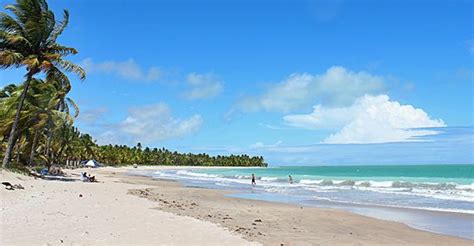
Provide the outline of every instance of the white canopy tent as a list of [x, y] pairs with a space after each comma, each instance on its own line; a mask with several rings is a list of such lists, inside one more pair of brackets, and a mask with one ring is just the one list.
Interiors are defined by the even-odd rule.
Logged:
[[89, 167], [94, 168], [100, 167], [100, 165], [97, 161], [93, 160], [91, 160], [87, 161], [84, 165], [85, 167]]

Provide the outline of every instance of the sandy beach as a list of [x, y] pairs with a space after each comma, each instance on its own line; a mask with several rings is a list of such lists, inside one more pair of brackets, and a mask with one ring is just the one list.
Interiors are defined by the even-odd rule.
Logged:
[[[228, 191], [213, 190], [191, 187], [184, 187], [175, 181], [155, 180], [145, 177], [127, 175], [127, 168], [101, 168], [89, 170], [99, 179], [100, 183], [85, 183], [77, 181], [48, 181], [19, 175], [4, 171], [0, 171], [1, 182], [7, 181], [13, 184], [21, 184], [24, 188], [11, 191], [1, 188], [1, 219], [0, 244], [5, 245], [254, 245], [436, 245], [473, 245], [470, 240], [436, 234], [413, 229], [401, 223], [379, 220], [337, 210], [305, 207], [285, 204], [232, 198], [224, 196]], [[65, 170], [70, 178], [77, 180], [82, 169]]]

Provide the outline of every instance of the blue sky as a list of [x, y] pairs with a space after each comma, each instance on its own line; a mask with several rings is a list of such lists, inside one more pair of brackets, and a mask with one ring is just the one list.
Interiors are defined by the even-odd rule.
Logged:
[[[138, 141], [153, 147], [166, 147], [177, 151], [206, 152], [214, 154], [247, 153], [262, 155], [273, 165], [463, 163], [474, 163], [473, 148], [474, 18], [472, 1], [146, 1], [84, 0], [80, 1], [50, 0], [50, 7], [58, 14], [66, 7], [71, 13], [70, 24], [60, 42], [76, 47], [80, 53], [71, 60], [84, 66], [89, 74], [85, 82], [75, 80], [71, 95], [81, 107], [81, 114], [76, 122], [82, 131], [91, 133], [101, 143], [134, 144]], [[0, 86], [13, 82], [21, 82], [24, 71], [20, 70], [0, 71]], [[12, 1], [0, 0], [2, 6]]]

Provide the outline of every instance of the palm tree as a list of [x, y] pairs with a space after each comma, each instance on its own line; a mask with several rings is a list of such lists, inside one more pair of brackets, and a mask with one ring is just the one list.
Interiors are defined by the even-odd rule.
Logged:
[[[64, 96], [64, 92], [59, 90], [50, 82], [45, 82], [39, 79], [32, 79], [30, 83], [30, 88], [27, 93], [18, 123], [18, 139], [22, 139], [26, 144], [21, 145], [30, 149], [29, 165], [33, 162], [35, 156], [35, 152], [39, 138], [47, 129], [56, 130], [60, 129], [60, 126], [68, 125], [72, 125], [72, 120], [67, 111], [60, 111], [57, 106]], [[23, 90], [23, 85], [18, 87], [13, 84], [0, 91], [0, 136], [4, 137], [11, 129], [13, 123], [15, 107]], [[20, 150], [20, 147], [17, 139], [17, 150]], [[19, 156], [17, 153], [17, 161]]]
[[64, 16], [63, 21], [57, 23], [53, 12], [49, 10], [46, 0], [17, 0], [16, 4], [6, 6], [5, 9], [12, 11], [12, 16], [0, 11], [0, 67], [4, 68], [25, 66], [27, 70], [26, 79], [23, 90], [18, 103], [5, 154], [2, 164], [3, 168], [8, 167], [16, 138], [16, 133], [21, 110], [31, 81], [34, 75], [40, 72], [44, 72], [49, 76], [54, 76], [59, 79], [64, 84], [69, 85], [69, 81], [67, 77], [61, 70], [77, 74], [81, 80], [85, 79], [85, 74], [84, 69], [62, 58], [65, 56], [77, 53], [76, 49], [60, 45], [56, 41], [65, 29], [68, 23], [69, 17], [68, 11], [64, 9]]

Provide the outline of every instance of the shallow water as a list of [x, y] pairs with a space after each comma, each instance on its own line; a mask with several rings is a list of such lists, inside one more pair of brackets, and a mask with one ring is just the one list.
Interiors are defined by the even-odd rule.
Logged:
[[[209, 188], [228, 189], [236, 190], [240, 193], [232, 196], [244, 198], [294, 203], [310, 206], [337, 208], [368, 216], [405, 223], [415, 228], [451, 235], [474, 239], [474, 186], [472, 182], [474, 165], [428, 165], [426, 166], [378, 166], [324, 167], [291, 167], [269, 168], [246, 168], [166, 170], [151, 171], [146, 174], [153, 177], [180, 180], [183, 184]], [[250, 186], [250, 177], [253, 172], [257, 177], [257, 186]], [[294, 179], [292, 185], [287, 181], [290, 173]]]

